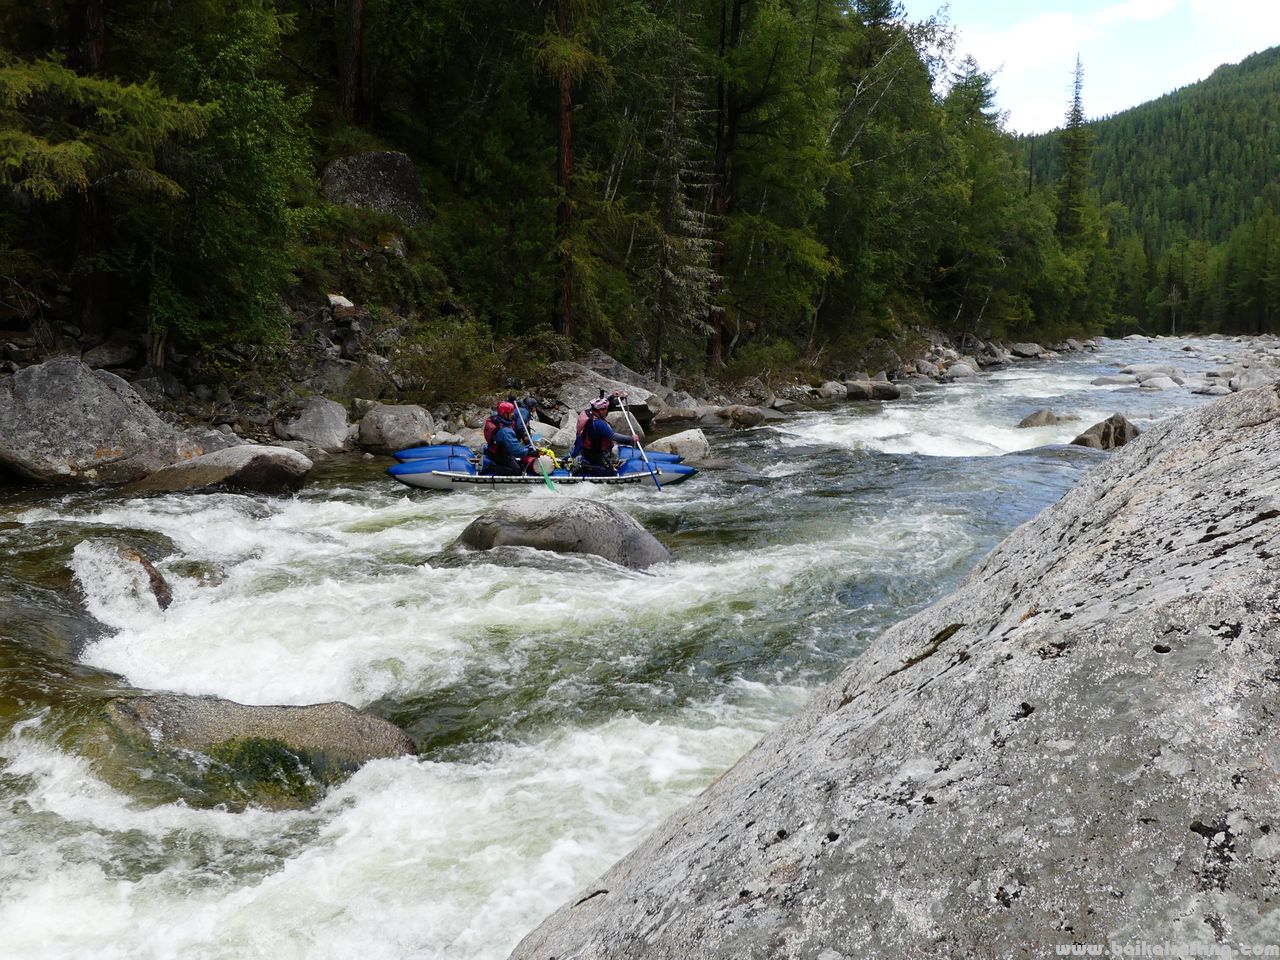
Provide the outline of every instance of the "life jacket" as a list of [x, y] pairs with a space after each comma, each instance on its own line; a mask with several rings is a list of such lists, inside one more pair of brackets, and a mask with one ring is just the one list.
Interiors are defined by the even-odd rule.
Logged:
[[592, 427], [594, 418], [589, 417], [581, 432], [581, 450], [584, 457], [591, 463], [595, 465], [601, 465], [608, 454], [614, 449], [615, 445], [612, 435], [612, 429], [602, 417], [598, 421], [608, 429], [608, 434], [604, 436], [596, 436]]
[[509, 421], [504, 420], [495, 412], [484, 422], [483, 433], [486, 445], [486, 455], [492, 460], [497, 461], [501, 455], [501, 451], [495, 441], [496, 434], [502, 427], [512, 425]]

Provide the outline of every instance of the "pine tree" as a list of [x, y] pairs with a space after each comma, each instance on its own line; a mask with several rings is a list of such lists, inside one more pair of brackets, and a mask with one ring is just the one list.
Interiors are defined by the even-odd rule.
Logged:
[[1087, 126], [1082, 104], [1083, 65], [1078, 55], [1073, 76], [1073, 93], [1061, 139], [1062, 171], [1058, 185], [1057, 235], [1064, 245], [1069, 245], [1079, 240], [1084, 230], [1090, 158], [1091, 134]]

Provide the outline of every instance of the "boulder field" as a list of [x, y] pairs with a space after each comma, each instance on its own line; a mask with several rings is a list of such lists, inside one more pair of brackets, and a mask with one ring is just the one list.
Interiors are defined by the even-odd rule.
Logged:
[[604, 875], [587, 885], [516, 947], [518, 960], [639, 957], [666, 958], [1042, 957], [1071, 944], [1193, 943], [1260, 944], [1280, 941], [1280, 503], [1280, 390], [1274, 385], [1235, 395], [1153, 427], [1089, 474], [1059, 502], [1009, 535], [951, 595], [890, 629], [809, 703]]

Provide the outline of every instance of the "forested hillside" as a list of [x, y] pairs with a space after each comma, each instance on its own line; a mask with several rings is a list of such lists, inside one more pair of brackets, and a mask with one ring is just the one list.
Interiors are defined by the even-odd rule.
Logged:
[[[1216, 70], [1210, 78], [1093, 124], [1092, 181], [1107, 215], [1117, 253], [1118, 310], [1158, 330], [1185, 329], [1271, 330], [1280, 316], [1280, 180], [1280, 46]], [[1055, 183], [1061, 171], [1061, 131], [1022, 140], [1023, 155], [1037, 184]]]
[[[922, 322], [979, 334], [1046, 339], [1099, 328], [1120, 313], [1146, 319], [1158, 268], [1144, 261], [1141, 297], [1127, 286], [1140, 240], [1117, 208], [1102, 211], [1089, 192], [1087, 138], [1077, 137], [1075, 171], [1029, 184], [1018, 143], [999, 128], [988, 75], [973, 60], [954, 61], [945, 23], [909, 23], [894, 0], [380, 0], [149, 3], [141, 0], [0, 0], [0, 327], [133, 332], [150, 344], [150, 363], [163, 366], [166, 347], [280, 342], [328, 292], [342, 292], [404, 335], [441, 386], [456, 376], [482, 380], [534, 358], [595, 344], [651, 368], [740, 373], [837, 363]], [[332, 159], [371, 150], [405, 151], [420, 170], [426, 213], [419, 224], [329, 201], [318, 184]]]

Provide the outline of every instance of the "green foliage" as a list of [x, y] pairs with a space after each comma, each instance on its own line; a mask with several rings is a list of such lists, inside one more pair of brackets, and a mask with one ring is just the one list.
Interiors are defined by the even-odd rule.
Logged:
[[[1186, 90], [1098, 124], [1086, 124], [1079, 81], [1060, 133], [1018, 141], [1001, 128], [989, 75], [972, 59], [951, 62], [952, 32], [940, 19], [910, 22], [896, 0], [568, 0], [514, 5], [506, 0], [365, 0], [358, 124], [337, 109], [348, 7], [316, 0], [186, 0], [178, 5], [122, 0], [107, 9], [104, 54], [88, 56], [62, 4], [0, 4], [0, 311], [20, 319], [58, 310], [59, 282], [111, 321], [209, 346], [278, 339], [285, 329], [284, 297], [307, 303], [341, 291], [408, 335], [393, 363], [422, 399], [453, 397], [530, 377], [541, 360], [573, 352], [546, 334], [566, 263], [571, 265], [577, 339], [654, 367], [702, 373], [709, 331], [718, 329], [729, 376], [766, 368], [802, 372], [896, 342], [912, 324], [927, 323], [981, 336], [1038, 339], [1136, 323], [1149, 330], [1273, 329], [1280, 320], [1280, 189], [1276, 188], [1278, 51], [1263, 53]], [[372, 149], [403, 149], [421, 168], [429, 222], [415, 227], [319, 199], [318, 171], [336, 155]], [[573, 177], [567, 195], [556, 181], [561, 78], [572, 81]], [[95, 301], [79, 295], [89, 281], [105, 286]], [[557, 225], [558, 207], [571, 202], [571, 226]]]
[[195, 138], [204, 133], [214, 113], [214, 108], [164, 95], [150, 79], [131, 84], [117, 79], [80, 75], [52, 58], [26, 61], [0, 51], [0, 185], [11, 185], [41, 201], [56, 201], [69, 192], [82, 193], [110, 178], [133, 188], [154, 191], [173, 197], [182, 196], [182, 187], [155, 167], [157, 150], [171, 138]]

